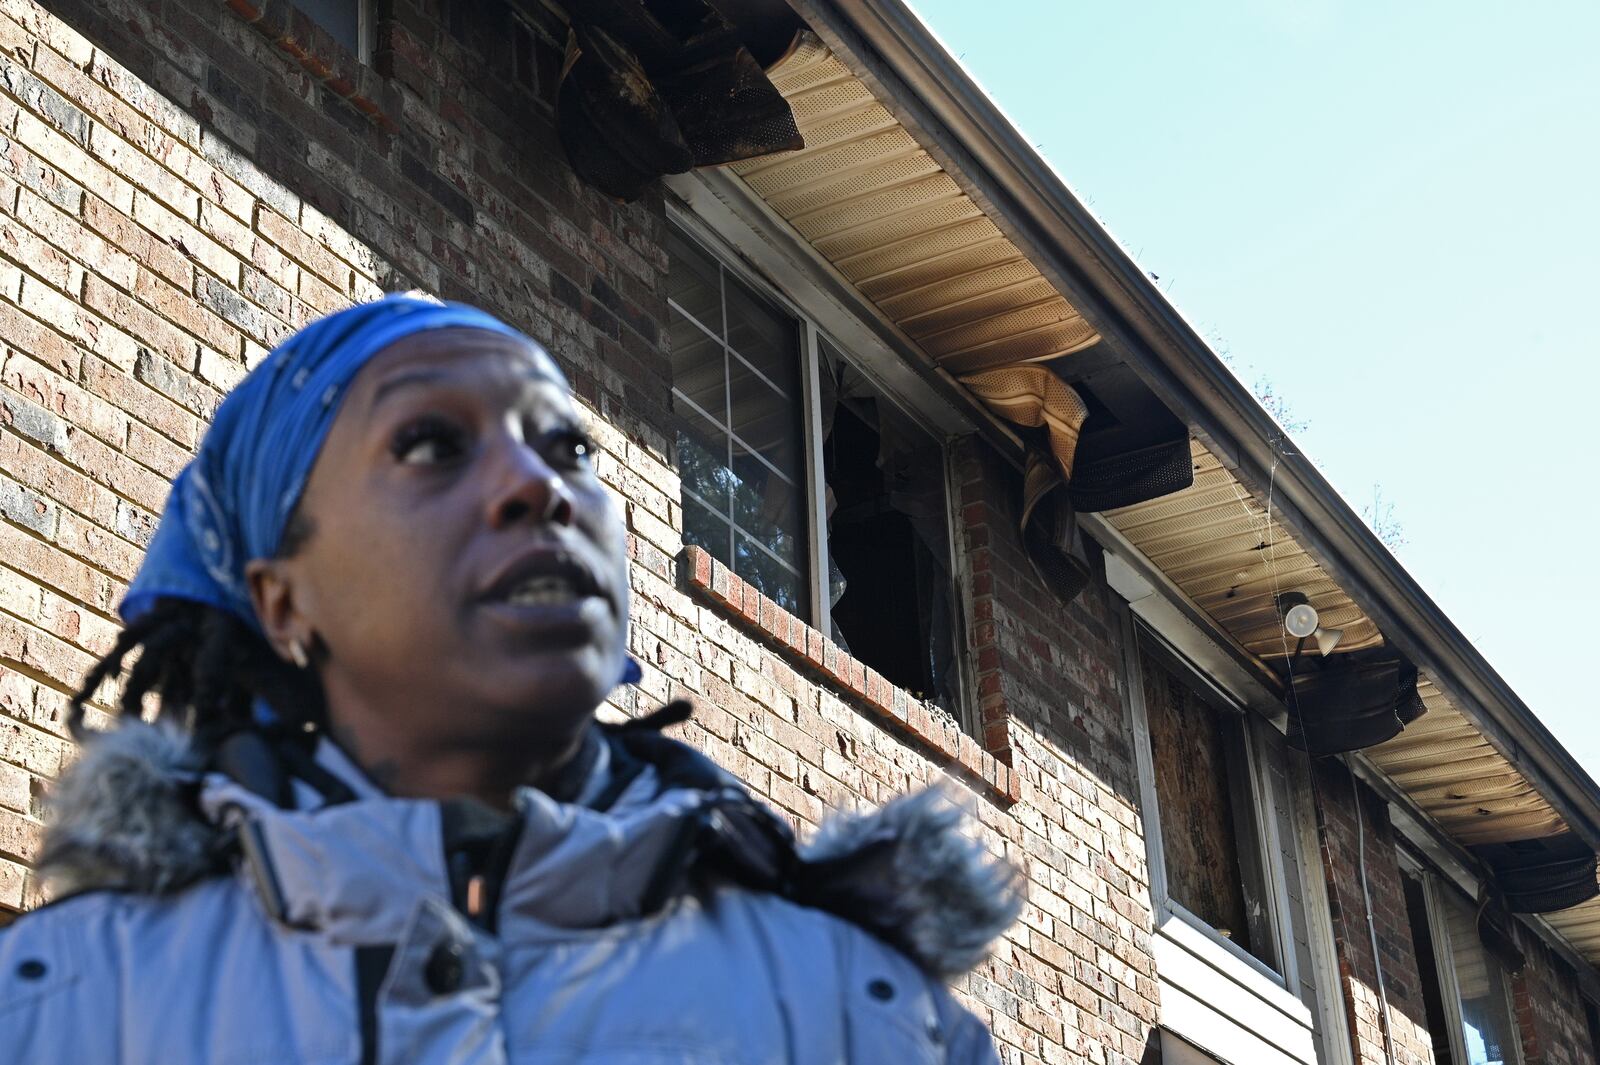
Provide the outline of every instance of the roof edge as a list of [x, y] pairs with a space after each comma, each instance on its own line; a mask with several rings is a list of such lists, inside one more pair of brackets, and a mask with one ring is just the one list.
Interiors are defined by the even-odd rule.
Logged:
[[1063, 293], [1106, 336], [1118, 339], [1153, 386], [1192, 418], [1226, 464], [1236, 463], [1272, 493], [1282, 519], [1395, 644], [1434, 675], [1463, 712], [1590, 845], [1600, 849], [1600, 788], [1311, 463], [1290, 446], [1282, 430], [1149, 278], [902, 0], [793, 0], [797, 10], [836, 33], [874, 77], [904, 88], [928, 135], [1019, 231], [1029, 250], [1049, 260], [1048, 275], [1069, 290]]

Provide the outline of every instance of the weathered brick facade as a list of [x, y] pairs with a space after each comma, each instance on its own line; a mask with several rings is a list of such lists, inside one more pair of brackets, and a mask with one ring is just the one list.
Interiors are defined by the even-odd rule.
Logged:
[[1573, 967], [1536, 936], [1523, 934], [1518, 936], [1518, 945], [1527, 958], [1526, 968], [1513, 979], [1513, 996], [1525, 1065], [1594, 1065], [1599, 1060], [1588, 1029], [1583, 998], [1578, 989], [1578, 979]]
[[[1365, 786], [1355, 780], [1342, 763], [1328, 759], [1316, 769], [1323, 814], [1319, 826], [1324, 852], [1330, 907], [1344, 988], [1343, 1005], [1349, 1016], [1358, 1065], [1387, 1061], [1378, 974], [1381, 965], [1383, 994], [1388, 1004], [1388, 1032], [1397, 1065], [1430, 1065], [1433, 1059], [1418, 962], [1413, 948], [1403, 883], [1396, 855], [1396, 837], [1385, 805]], [[1366, 896], [1370, 895], [1378, 957], [1375, 964], [1367, 922]], [[1365, 852], [1366, 894], [1359, 874]]]
[[[593, 418], [602, 476], [625, 503], [642, 685], [618, 695], [623, 714], [684, 694], [700, 707], [684, 734], [805, 827], [831, 807], [881, 801], [947, 769], [967, 784], [990, 843], [1027, 866], [1030, 903], [999, 952], [959, 990], [992, 1026], [1007, 1061], [1119, 1063], [1154, 1060], [1158, 1011], [1149, 876], [1126, 688], [1120, 604], [1101, 576], [1065, 611], [1041, 587], [1015, 534], [1019, 474], [976, 437], [954, 442], [966, 629], [980, 736], [967, 737], [684, 545], [667, 404], [665, 208], [660, 191], [624, 207], [583, 186], [565, 166], [550, 111], [565, 29], [540, 25], [531, 77], [513, 78], [509, 40], [484, 21], [494, 5], [457, 5], [448, 31], [433, 0], [383, 0], [374, 62], [366, 67], [279, 0], [0, 1], [0, 711], [0, 913], [42, 901], [32, 871], [46, 786], [72, 752], [64, 730], [66, 697], [117, 632], [114, 613], [168, 489], [224, 391], [288, 332], [323, 313], [387, 290], [417, 287], [487, 306], [543, 341], [559, 359]], [[1383, 1060], [1348, 778], [1336, 764], [1322, 774], [1322, 838], [1348, 1012], [1361, 1063]], [[1400, 1064], [1430, 1061], [1390, 825], [1376, 801], [1366, 810], [1366, 859]], [[1517, 992], [1528, 1062], [1593, 1062], [1574, 981], [1549, 951], [1533, 950]]]

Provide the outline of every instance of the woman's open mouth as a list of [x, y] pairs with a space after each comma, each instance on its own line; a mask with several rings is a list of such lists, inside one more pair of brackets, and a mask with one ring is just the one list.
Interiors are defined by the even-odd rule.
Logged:
[[511, 606], [540, 606], [549, 607], [570, 605], [587, 596], [582, 595], [574, 582], [561, 575], [544, 575], [529, 578], [516, 585], [506, 595], [503, 602]]
[[531, 640], [550, 645], [567, 645], [589, 641], [616, 609], [590, 566], [569, 549], [551, 545], [541, 545], [528, 550], [500, 568], [478, 600], [497, 621]]

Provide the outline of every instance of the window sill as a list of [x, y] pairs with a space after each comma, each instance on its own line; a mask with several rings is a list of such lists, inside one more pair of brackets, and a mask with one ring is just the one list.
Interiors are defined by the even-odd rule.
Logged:
[[1005, 809], [1020, 800], [1020, 775], [980, 747], [976, 740], [935, 716], [924, 703], [897, 687], [752, 587], [699, 547], [688, 546], [680, 558], [688, 586], [799, 669], [823, 680], [885, 727], [908, 738], [928, 752], [947, 761], [946, 770], [968, 782]]
[[226, 6], [276, 47], [294, 59], [309, 73], [335, 94], [345, 99], [383, 132], [396, 133], [399, 129], [391, 115], [398, 114], [398, 99], [384, 105], [384, 79], [369, 65], [363, 62], [291, 3], [262, 0], [226, 0]]

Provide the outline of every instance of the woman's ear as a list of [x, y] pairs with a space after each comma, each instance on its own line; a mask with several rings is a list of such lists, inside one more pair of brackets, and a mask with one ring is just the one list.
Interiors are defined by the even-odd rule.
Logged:
[[306, 648], [312, 647], [312, 628], [299, 609], [292, 564], [286, 559], [256, 559], [246, 564], [245, 573], [253, 606], [266, 637], [281, 657], [303, 667]]

